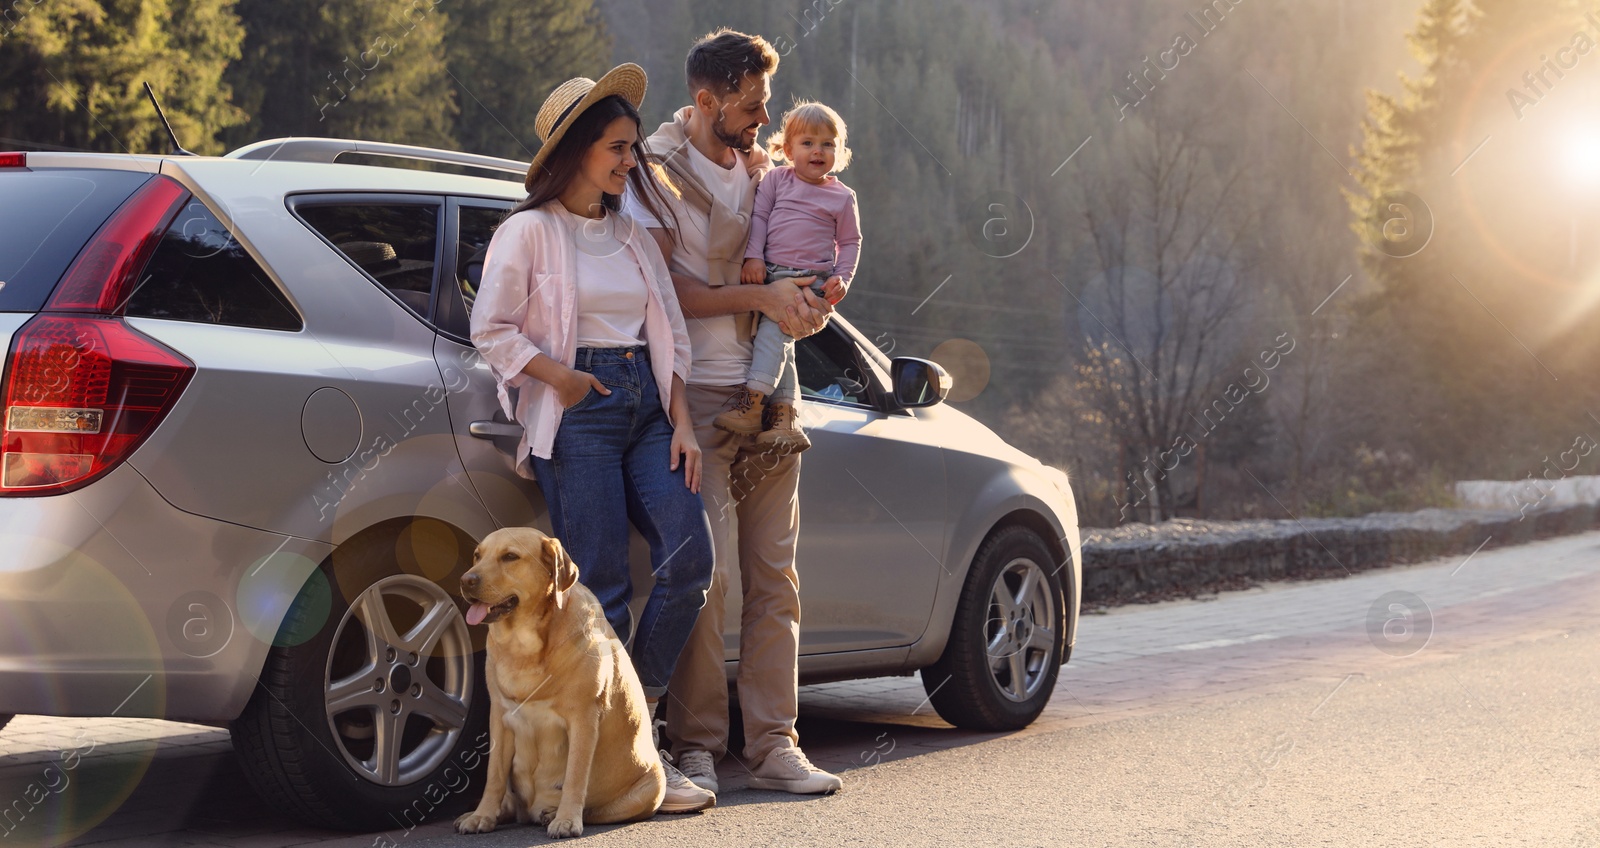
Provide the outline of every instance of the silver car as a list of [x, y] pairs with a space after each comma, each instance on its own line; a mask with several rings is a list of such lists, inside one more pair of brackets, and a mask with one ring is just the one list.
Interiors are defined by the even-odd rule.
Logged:
[[[539, 490], [512, 470], [518, 428], [500, 414], [491, 373], [467, 340], [469, 314], [491, 232], [521, 195], [522, 163], [424, 148], [324, 139], [283, 139], [251, 145], [220, 157], [0, 152], [0, 343], [5, 343], [0, 478], [0, 714], [151, 717], [227, 725], [251, 782], [271, 804], [314, 824], [380, 830], [472, 800], [429, 790], [480, 767], [487, 742], [481, 629], [466, 625], [457, 586], [476, 541], [500, 526], [549, 524]], [[954, 725], [990, 730], [1024, 727], [1042, 710], [1074, 642], [1081, 582], [1076, 510], [1066, 476], [1021, 453], [943, 401], [950, 378], [931, 361], [886, 356], [841, 317], [797, 347], [811, 449], [801, 478], [802, 683], [920, 672], [935, 708]], [[646, 547], [634, 537], [635, 582], [648, 586]], [[737, 666], [737, 632], [728, 632], [727, 671]]]

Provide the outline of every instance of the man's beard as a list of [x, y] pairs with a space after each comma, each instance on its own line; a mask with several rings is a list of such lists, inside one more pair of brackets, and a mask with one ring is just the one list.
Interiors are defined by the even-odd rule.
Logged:
[[738, 151], [746, 154], [750, 153], [753, 147], [754, 140], [747, 142], [742, 138], [743, 132], [731, 132], [727, 130], [724, 118], [719, 117], [712, 127], [713, 134], [725, 145]]

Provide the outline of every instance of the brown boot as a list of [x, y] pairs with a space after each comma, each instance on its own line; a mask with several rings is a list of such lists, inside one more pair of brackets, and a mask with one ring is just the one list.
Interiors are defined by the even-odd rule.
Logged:
[[793, 405], [785, 403], [768, 404], [770, 427], [757, 435], [755, 443], [758, 448], [770, 448], [781, 454], [802, 452], [811, 446], [810, 441], [798, 423], [796, 410]]
[[726, 402], [731, 408], [715, 417], [712, 426], [724, 431], [743, 436], [754, 436], [761, 432], [765, 398], [763, 393], [744, 386], [729, 396]]

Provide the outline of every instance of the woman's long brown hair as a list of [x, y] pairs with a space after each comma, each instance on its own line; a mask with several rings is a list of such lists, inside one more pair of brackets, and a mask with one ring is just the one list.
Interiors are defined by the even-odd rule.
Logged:
[[[601, 138], [611, 122], [621, 117], [630, 118], [638, 128], [642, 120], [633, 105], [620, 95], [611, 95], [596, 102], [578, 116], [557, 142], [557, 146], [542, 164], [541, 169], [532, 179], [529, 195], [508, 213], [507, 217], [528, 210], [537, 208], [561, 195], [578, 173], [588, 149]], [[627, 177], [640, 203], [655, 219], [663, 224], [674, 244], [679, 224], [676, 213], [667, 201], [664, 191], [653, 175], [642, 141], [637, 141], [631, 146], [637, 163]], [[602, 204], [608, 211], [619, 211], [621, 204], [620, 195], [602, 193]]]

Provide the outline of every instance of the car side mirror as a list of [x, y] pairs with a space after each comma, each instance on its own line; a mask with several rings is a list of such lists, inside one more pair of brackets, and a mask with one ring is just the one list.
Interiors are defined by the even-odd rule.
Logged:
[[932, 406], [946, 400], [952, 385], [952, 380], [949, 374], [938, 364], [929, 360], [912, 357], [897, 357], [892, 360], [890, 369], [895, 403], [901, 408], [906, 409]]

